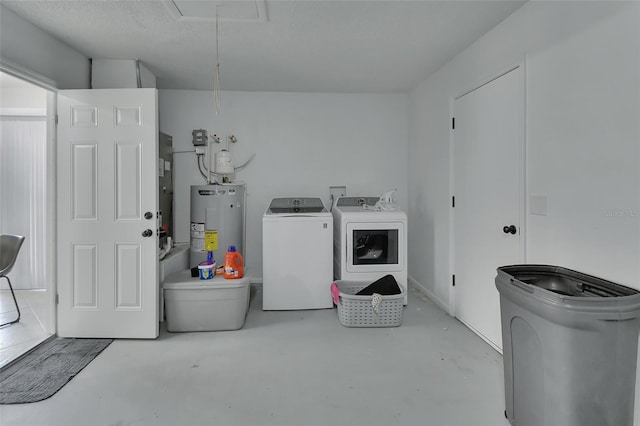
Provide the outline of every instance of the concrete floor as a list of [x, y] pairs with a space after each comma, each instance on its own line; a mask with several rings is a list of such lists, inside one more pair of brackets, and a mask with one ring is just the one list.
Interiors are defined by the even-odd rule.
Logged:
[[411, 289], [402, 326], [395, 328], [361, 329], [341, 327], [335, 310], [263, 312], [261, 308], [262, 295], [259, 287], [254, 290], [244, 329], [228, 332], [184, 333], [163, 332], [157, 340], [116, 340], [77, 376], [50, 399], [32, 404], [0, 406], [0, 422], [3, 426], [60, 425], [222, 425], [356, 425], [505, 426], [502, 357], [491, 347], [417, 291]]

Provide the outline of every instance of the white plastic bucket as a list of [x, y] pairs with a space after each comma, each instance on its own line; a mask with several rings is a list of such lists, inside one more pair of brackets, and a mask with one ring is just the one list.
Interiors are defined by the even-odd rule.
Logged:
[[199, 278], [202, 280], [209, 280], [213, 278], [214, 276], [215, 263], [211, 264], [202, 263], [198, 265], [199, 273]]

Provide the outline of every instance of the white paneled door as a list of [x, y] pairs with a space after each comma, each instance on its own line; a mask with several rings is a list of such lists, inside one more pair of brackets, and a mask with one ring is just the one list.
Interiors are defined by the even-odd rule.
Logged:
[[153, 89], [118, 89], [114, 90], [71, 90], [58, 92], [57, 185], [57, 284], [58, 288], [57, 323], [58, 336], [73, 337], [154, 338], [158, 336], [157, 233], [156, 217], [158, 208], [157, 181], [157, 91]]
[[523, 208], [523, 89], [520, 66], [456, 99], [454, 105], [455, 123], [453, 133], [454, 204], [453, 211], [455, 294], [455, 316], [498, 350], [502, 348], [499, 295], [494, 283], [497, 267], [507, 265], [521, 263], [523, 259], [521, 227]]

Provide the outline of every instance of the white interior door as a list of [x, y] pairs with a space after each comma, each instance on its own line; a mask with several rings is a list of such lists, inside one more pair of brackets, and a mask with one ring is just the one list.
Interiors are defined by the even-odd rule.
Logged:
[[520, 66], [507, 73], [456, 99], [454, 105], [454, 189], [455, 205], [453, 209], [454, 232], [455, 315], [464, 323], [498, 350], [502, 349], [499, 295], [494, 283], [497, 267], [522, 262], [523, 258], [521, 239], [523, 169], [523, 98]]
[[58, 92], [57, 190], [58, 228], [57, 236], [58, 336], [73, 337], [154, 338], [158, 336], [158, 252], [156, 218], [158, 202], [157, 185], [157, 91], [153, 89], [120, 89], [116, 90], [71, 90]]

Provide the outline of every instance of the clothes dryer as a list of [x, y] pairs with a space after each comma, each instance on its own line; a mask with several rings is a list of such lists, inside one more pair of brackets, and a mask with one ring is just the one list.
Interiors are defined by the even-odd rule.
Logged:
[[333, 308], [330, 287], [333, 280], [332, 263], [333, 217], [320, 198], [273, 198], [263, 217], [263, 310], [291, 310]]
[[407, 304], [407, 215], [401, 210], [376, 210], [366, 206], [374, 206], [380, 197], [340, 197], [335, 201], [332, 211], [334, 219], [334, 278], [341, 280], [368, 280], [372, 282], [388, 274], [393, 275], [396, 280], [405, 290], [404, 304]]

